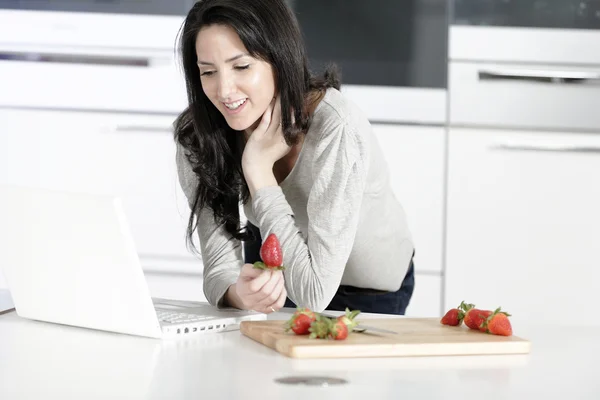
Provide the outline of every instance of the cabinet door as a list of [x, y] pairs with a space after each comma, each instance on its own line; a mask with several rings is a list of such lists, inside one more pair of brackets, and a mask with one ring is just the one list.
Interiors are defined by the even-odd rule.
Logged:
[[595, 316], [600, 298], [600, 134], [541, 133], [476, 129], [451, 129], [449, 133], [449, 165], [445, 307], [455, 306], [464, 300], [486, 308], [502, 307], [512, 314], [514, 320], [566, 324], [600, 324]]
[[404, 207], [416, 246], [415, 263], [415, 270], [419, 272], [441, 273], [442, 269], [443, 206], [444, 200], [444, 158], [445, 128], [439, 127], [424, 127], [393, 125], [374, 125], [374, 130], [383, 151], [390, 170], [390, 178], [393, 189], [398, 199]]
[[[135, 243], [140, 256], [144, 259], [164, 259], [173, 267], [173, 260], [184, 260], [181, 265], [189, 266], [190, 253], [185, 246], [185, 231], [189, 214], [188, 205], [178, 183], [175, 161], [175, 147], [171, 126], [174, 117], [165, 117], [145, 115], [108, 114], [38, 111], [3, 111], [0, 116], [3, 123], [0, 134], [0, 183], [38, 186], [73, 191], [115, 195], [121, 197]], [[198, 271], [203, 268], [198, 260]]]
[[437, 275], [417, 274], [415, 277], [415, 286], [412, 298], [406, 311], [406, 317], [440, 317], [442, 298], [441, 292], [442, 284], [442, 275]]

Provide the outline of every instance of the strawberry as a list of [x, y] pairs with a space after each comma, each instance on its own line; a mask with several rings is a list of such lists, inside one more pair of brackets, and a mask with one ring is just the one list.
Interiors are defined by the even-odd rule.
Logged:
[[270, 233], [266, 239], [263, 243], [260, 250], [260, 254], [262, 261], [258, 261], [254, 263], [254, 268], [261, 269], [282, 270], [286, 269], [282, 266], [283, 260], [282, 252], [279, 240], [274, 233]]
[[489, 316], [485, 320], [482, 327], [483, 331], [491, 334], [505, 336], [512, 336], [512, 328], [509, 318], [510, 314], [502, 311], [500, 307], [499, 307]]
[[291, 330], [298, 335], [305, 335], [310, 333], [309, 330], [311, 323], [316, 320], [316, 316], [314, 312], [306, 308], [298, 308], [291, 318], [286, 322], [286, 327], [285, 331], [288, 332]]
[[348, 335], [349, 329], [345, 322], [339, 317], [330, 327], [328, 337], [335, 340], [342, 340], [346, 339]]
[[464, 324], [471, 329], [476, 330], [481, 330], [482, 325], [486, 318], [492, 314], [492, 311], [478, 309], [473, 307], [466, 310], [463, 308], [465, 311], [465, 315], [463, 319]]
[[359, 313], [360, 315], [360, 310], [356, 310], [350, 311], [347, 307], [345, 310], [345, 314], [338, 317], [337, 318], [338, 320], [343, 322], [347, 327], [349, 331], [353, 331], [351, 330], [358, 325], [358, 322], [354, 320]]
[[324, 339], [328, 338], [333, 324], [332, 320], [330, 318], [324, 317], [319, 314], [316, 315], [316, 320], [311, 323], [309, 330], [310, 333], [309, 338], [313, 339], [315, 338]]
[[469, 304], [465, 304], [463, 300], [458, 307], [448, 310], [441, 320], [441, 324], [446, 325], [455, 326], [459, 326], [462, 322], [465, 316], [465, 312], [469, 310], [473, 305]]
[[487, 309], [480, 314], [480, 317], [483, 318], [483, 319], [480, 324], [478, 330], [482, 332], [486, 332], [487, 328], [484, 326], [485, 320], [493, 313]]

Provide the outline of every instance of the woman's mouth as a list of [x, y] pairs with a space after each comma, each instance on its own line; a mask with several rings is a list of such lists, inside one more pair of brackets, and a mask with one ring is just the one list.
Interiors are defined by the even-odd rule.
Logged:
[[228, 103], [223, 103], [228, 112], [228, 113], [233, 114], [240, 112], [244, 107], [247, 102], [247, 98], [243, 99], [241, 99], [234, 102]]

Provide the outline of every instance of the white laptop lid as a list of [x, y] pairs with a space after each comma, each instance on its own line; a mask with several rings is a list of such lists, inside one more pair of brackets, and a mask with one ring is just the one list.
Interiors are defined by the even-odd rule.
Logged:
[[153, 337], [161, 337], [161, 330], [150, 295], [120, 201], [115, 197], [61, 192], [42, 189], [7, 186], [0, 186], [0, 266], [5, 276], [18, 315], [25, 318], [122, 333]]

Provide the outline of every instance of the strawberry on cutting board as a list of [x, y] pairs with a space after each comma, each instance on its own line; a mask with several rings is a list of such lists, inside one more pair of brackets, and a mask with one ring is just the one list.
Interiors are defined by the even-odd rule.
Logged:
[[328, 337], [335, 340], [343, 340], [347, 338], [349, 330], [348, 327], [340, 317], [330, 326]]
[[254, 263], [254, 268], [261, 269], [280, 270], [284, 270], [283, 263], [283, 258], [281, 246], [279, 241], [277, 237], [274, 233], [270, 233], [267, 237], [261, 246], [260, 253], [262, 261], [258, 261]]
[[507, 336], [512, 336], [512, 326], [509, 319], [510, 314], [500, 310], [502, 308], [497, 308], [491, 315], [486, 318], [482, 325], [482, 330], [485, 332], [496, 335]]
[[463, 321], [466, 311], [467, 311], [474, 306], [470, 304], [465, 304], [463, 300], [458, 307], [450, 309], [446, 313], [442, 318], [440, 322], [444, 325], [455, 326], [459, 326]]
[[315, 339], [327, 339], [333, 326], [333, 320], [327, 317], [317, 314], [316, 316], [316, 320], [312, 322], [312, 323], [309, 329], [310, 334], [308, 338]]
[[330, 317], [306, 308], [298, 307], [292, 316], [285, 322], [285, 332], [293, 331], [297, 335], [309, 335], [309, 339], [324, 339], [343, 340], [347, 338], [349, 334], [359, 323], [354, 319], [360, 314], [360, 310], [351, 310], [346, 308], [345, 313], [337, 317]]
[[316, 320], [316, 314], [308, 308], [298, 308], [292, 316], [286, 323], [286, 327], [285, 331], [288, 332], [291, 330], [298, 335], [306, 335], [310, 333], [309, 329], [312, 323], [312, 322]]
[[358, 310], [354, 310], [350, 311], [350, 310], [351, 309], [347, 308], [345, 310], [345, 314], [339, 316], [337, 319], [345, 324], [350, 331], [355, 328], [358, 324], [358, 322], [354, 320], [360, 313], [362, 311]]
[[465, 311], [465, 315], [463, 321], [465, 325], [469, 328], [474, 330], [478, 330], [482, 331], [482, 326], [487, 317], [489, 317], [493, 312], [489, 310], [484, 310], [472, 307]]

